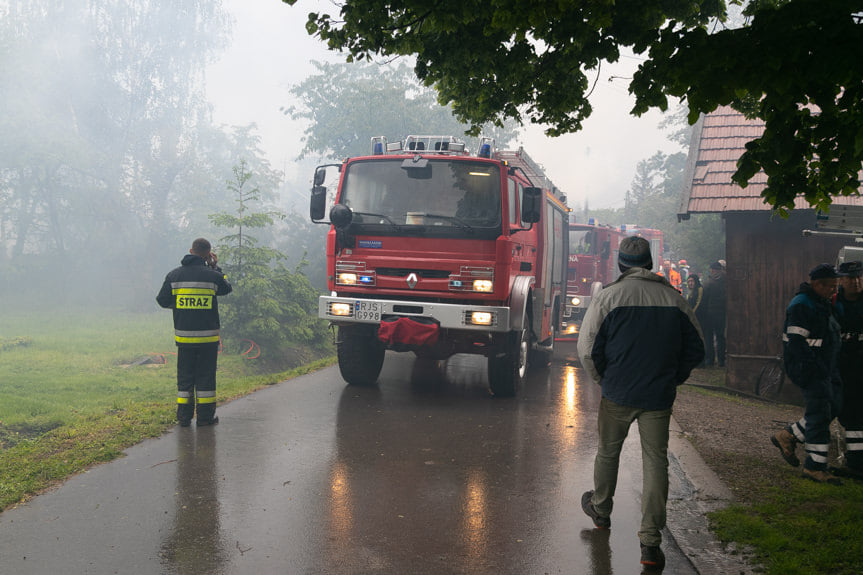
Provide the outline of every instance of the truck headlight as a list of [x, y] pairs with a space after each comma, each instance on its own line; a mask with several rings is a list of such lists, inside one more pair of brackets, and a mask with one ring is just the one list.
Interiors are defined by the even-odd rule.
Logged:
[[337, 279], [336, 283], [340, 285], [357, 285], [357, 273], [342, 272], [337, 275]]
[[330, 315], [337, 316], [348, 317], [352, 315], [352, 308], [351, 304], [347, 303], [332, 302], [329, 309]]
[[489, 293], [493, 292], [493, 281], [488, 279], [477, 279], [473, 281], [473, 291], [478, 292], [482, 292]]
[[472, 324], [477, 325], [492, 325], [493, 318], [493, 314], [489, 312], [483, 312], [475, 311], [470, 313], [470, 320]]
[[574, 306], [577, 306], [581, 304], [581, 299], [577, 297], [573, 297], [571, 300], [571, 304]]

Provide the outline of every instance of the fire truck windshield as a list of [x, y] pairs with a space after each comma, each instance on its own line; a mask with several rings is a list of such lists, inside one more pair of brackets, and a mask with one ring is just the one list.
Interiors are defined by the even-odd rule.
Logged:
[[499, 229], [501, 225], [501, 195], [500, 170], [497, 164], [448, 158], [440, 159], [429, 159], [415, 168], [403, 158], [385, 158], [378, 160], [361, 160], [348, 165], [339, 201], [354, 212], [353, 224], [364, 225], [382, 224], [391, 229], [394, 222], [400, 230], [410, 231], [412, 227], [427, 230], [451, 231], [461, 233], [472, 232], [476, 229]]
[[570, 254], [591, 254], [595, 253], [594, 231], [590, 230], [584, 230], [570, 229]]

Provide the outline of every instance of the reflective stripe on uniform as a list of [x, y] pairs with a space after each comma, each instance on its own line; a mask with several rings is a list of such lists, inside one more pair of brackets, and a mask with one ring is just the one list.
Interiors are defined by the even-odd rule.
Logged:
[[817, 463], [827, 463], [828, 459], [827, 456], [828, 454], [829, 444], [811, 444], [807, 443], [804, 448], [813, 461]]
[[197, 391], [197, 401], [199, 404], [216, 403], [216, 391]]
[[810, 335], [810, 331], [802, 327], [796, 326], [788, 326], [786, 330], [786, 334], [791, 335], [799, 335], [805, 338]]
[[859, 452], [863, 451], [863, 431], [859, 430], [846, 430], [846, 447], [847, 451], [852, 451]]
[[[807, 344], [811, 347], [822, 347], [823, 343], [823, 339], [806, 339]], [[783, 334], [782, 338], [783, 342], [788, 342], [790, 341], [787, 335]], [[803, 335], [799, 333], [795, 335]]]
[[177, 402], [179, 404], [187, 404], [191, 403], [191, 392], [183, 391], [178, 391]]
[[197, 330], [193, 331], [187, 330], [175, 330], [175, 341], [179, 343], [210, 343], [219, 341], [219, 329], [214, 330]]
[[[215, 293], [217, 286], [214, 282], [196, 282], [186, 281], [184, 282], [172, 282], [171, 285], [173, 294], [184, 293]], [[205, 291], [194, 291], [196, 290], [207, 290]]]
[[201, 343], [214, 343], [219, 341], [219, 335], [214, 336], [196, 337], [187, 337], [175, 336], [175, 341], [178, 343], [194, 344]]

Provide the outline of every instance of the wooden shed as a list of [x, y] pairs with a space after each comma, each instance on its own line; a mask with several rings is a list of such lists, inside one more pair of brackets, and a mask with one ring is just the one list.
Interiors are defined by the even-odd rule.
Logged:
[[[816, 213], [800, 198], [787, 220], [773, 214], [769, 206], [764, 204], [760, 194], [766, 186], [766, 174], [758, 173], [744, 189], [731, 182], [731, 177], [747, 142], [761, 135], [764, 124], [759, 120], [748, 120], [740, 113], [728, 107], [723, 107], [701, 118], [694, 128], [678, 219], [688, 219], [691, 214], [721, 213], [726, 234], [725, 257], [727, 263], [726, 386], [754, 394], [757, 378], [766, 364], [781, 354], [781, 335], [786, 307], [801, 283], [808, 280], [808, 271], [820, 262], [836, 263], [839, 248], [853, 243], [853, 239], [833, 236], [804, 236], [803, 231], [816, 229]], [[785, 401], [802, 404], [802, 397], [797, 389], [785, 383], [781, 397]], [[863, 205], [863, 198], [836, 198], [834, 205]]]

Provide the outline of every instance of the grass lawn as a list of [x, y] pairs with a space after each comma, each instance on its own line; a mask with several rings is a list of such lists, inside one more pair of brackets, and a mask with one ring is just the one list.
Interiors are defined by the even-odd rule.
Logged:
[[843, 486], [817, 484], [803, 479], [797, 479], [788, 486], [781, 488], [762, 485], [764, 502], [751, 505], [735, 505], [709, 515], [711, 527], [723, 541], [732, 541], [739, 547], [747, 547], [753, 551], [756, 560], [764, 566], [766, 575], [856, 575], [863, 572], [863, 485], [848, 480]]
[[[98, 462], [114, 459], [127, 447], [149, 437], [158, 436], [175, 423], [176, 405], [176, 357], [170, 312], [142, 314], [98, 311], [90, 313], [79, 311], [42, 313], [4, 311], [0, 320], [0, 488], [0, 510]], [[217, 393], [219, 403], [333, 362], [327, 358], [290, 372], [258, 375], [255, 361], [227, 352], [220, 354]], [[134, 364], [149, 358], [162, 363]]]

